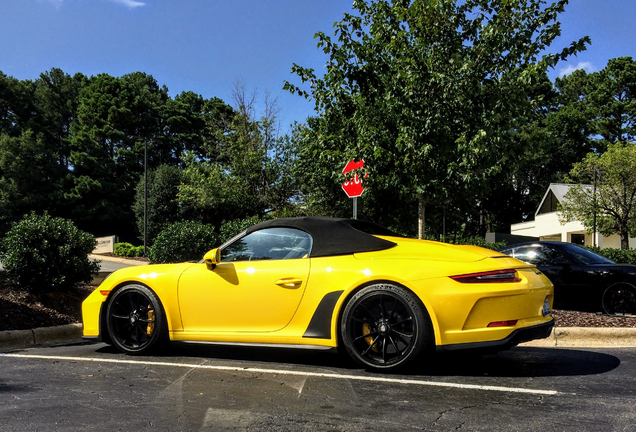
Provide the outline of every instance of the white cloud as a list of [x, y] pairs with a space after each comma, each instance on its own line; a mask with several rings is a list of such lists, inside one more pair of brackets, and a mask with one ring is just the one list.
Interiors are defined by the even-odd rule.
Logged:
[[563, 77], [572, 73], [576, 70], [582, 69], [586, 71], [587, 73], [591, 73], [595, 71], [595, 69], [591, 62], [580, 62], [576, 65], [569, 66], [561, 70], [559, 74], [559, 77]]
[[[143, 6], [145, 6], [145, 3], [143, 2], [138, 1], [134, 0], [110, 0], [110, 1], [127, 7], [132, 8]], [[63, 4], [64, 0], [47, 0], [51, 3], [56, 7], [58, 8]]]
[[127, 7], [132, 8], [143, 6], [145, 5], [145, 3], [134, 0], [110, 0], [110, 1], [123, 5]]

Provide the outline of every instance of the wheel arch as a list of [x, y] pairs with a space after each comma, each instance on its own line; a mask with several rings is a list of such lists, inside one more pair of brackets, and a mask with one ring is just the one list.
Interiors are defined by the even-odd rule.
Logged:
[[159, 293], [146, 283], [134, 280], [127, 280], [118, 284], [111, 289], [107, 297], [102, 304], [100, 309], [99, 326], [99, 332], [101, 340], [106, 343], [111, 344], [113, 343], [107, 330], [107, 313], [108, 307], [115, 293], [128, 286], [133, 285], [141, 285], [153, 292], [157, 297], [163, 312], [163, 316], [166, 321], [165, 323], [168, 330], [168, 335], [170, 335], [172, 329], [170, 316]]
[[341, 338], [341, 326], [342, 316], [347, 305], [357, 293], [367, 287], [378, 284], [389, 284], [394, 285], [411, 293], [420, 304], [431, 329], [433, 330], [433, 343], [437, 343], [439, 335], [439, 326], [430, 304], [427, 304], [414, 290], [402, 283], [388, 279], [379, 279], [377, 280], [367, 281], [346, 292], [342, 297], [341, 301], [338, 302], [334, 310], [334, 323], [333, 330], [336, 336], [335, 338], [337, 347], [343, 346], [343, 342]]

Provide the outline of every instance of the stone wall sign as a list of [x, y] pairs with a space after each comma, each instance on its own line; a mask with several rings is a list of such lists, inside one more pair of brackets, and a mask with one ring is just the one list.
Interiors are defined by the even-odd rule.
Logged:
[[97, 244], [93, 252], [97, 254], [104, 253], [114, 253], [114, 244], [118, 241], [117, 236], [113, 235], [113, 236], [102, 237], [96, 238]]

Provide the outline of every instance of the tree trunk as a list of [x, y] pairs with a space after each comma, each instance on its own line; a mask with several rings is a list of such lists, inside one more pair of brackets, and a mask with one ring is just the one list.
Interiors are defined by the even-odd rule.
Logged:
[[419, 194], [418, 197], [418, 238], [423, 239], [425, 235], [425, 211], [426, 201], [423, 194]]
[[629, 235], [627, 229], [621, 229], [620, 231], [621, 249], [624, 250], [628, 250], [629, 248]]

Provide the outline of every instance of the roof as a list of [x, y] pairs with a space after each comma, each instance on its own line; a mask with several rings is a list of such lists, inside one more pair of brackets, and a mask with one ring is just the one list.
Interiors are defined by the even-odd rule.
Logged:
[[[535, 213], [535, 216], [541, 214], [556, 211], [555, 205], [551, 205], [555, 198], [558, 203], [565, 201], [565, 196], [572, 186], [574, 186], [573, 184], [555, 183], [551, 183], [548, 188], [544, 196]], [[582, 186], [585, 188], [592, 187], [592, 185], [583, 184]]]
[[247, 234], [266, 228], [295, 228], [306, 232], [312, 236], [313, 244], [310, 257], [319, 257], [350, 254], [383, 250], [394, 247], [396, 243], [376, 237], [375, 235], [403, 237], [379, 225], [366, 221], [325, 217], [298, 217], [296, 218], [285, 218], [266, 221], [255, 225], [247, 229]]

